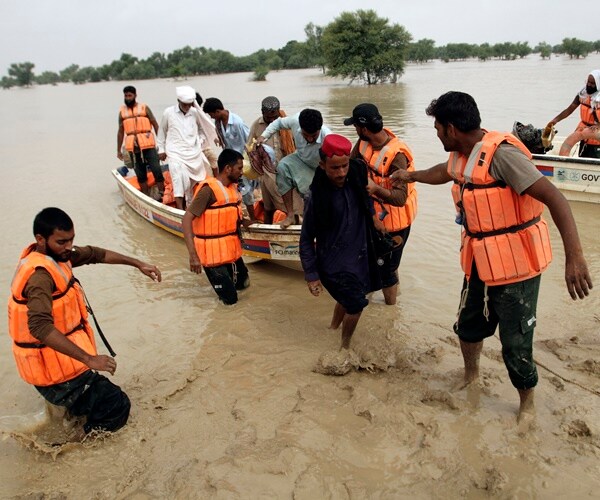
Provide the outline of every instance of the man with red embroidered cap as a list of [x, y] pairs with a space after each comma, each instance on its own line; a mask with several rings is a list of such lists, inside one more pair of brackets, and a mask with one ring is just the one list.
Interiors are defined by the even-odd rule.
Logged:
[[300, 239], [300, 256], [309, 290], [312, 295], [318, 296], [324, 287], [336, 301], [330, 328], [336, 329], [342, 324], [341, 349], [349, 349], [351, 339], [363, 309], [368, 305], [367, 294], [381, 288], [375, 253], [370, 235], [372, 230], [374, 209], [366, 188], [368, 181], [366, 164], [360, 160], [350, 159], [351, 142], [342, 136], [330, 133], [325, 138], [319, 151], [320, 160], [305, 203], [304, 219]]

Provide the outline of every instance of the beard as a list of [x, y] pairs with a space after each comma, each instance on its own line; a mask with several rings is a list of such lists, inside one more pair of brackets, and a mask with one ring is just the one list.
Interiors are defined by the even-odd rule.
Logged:
[[591, 95], [595, 93], [597, 90], [598, 89], [594, 86], [592, 86], [586, 85], [586, 90], [587, 94]]
[[56, 253], [51, 250], [47, 245], [45, 251], [46, 249], [46, 255], [50, 257], [57, 262], [61, 262], [64, 263], [69, 261], [71, 256], [71, 250], [63, 252], [64, 253]]
[[124, 99], [124, 102], [126, 106], [131, 107], [135, 104], [135, 99]]

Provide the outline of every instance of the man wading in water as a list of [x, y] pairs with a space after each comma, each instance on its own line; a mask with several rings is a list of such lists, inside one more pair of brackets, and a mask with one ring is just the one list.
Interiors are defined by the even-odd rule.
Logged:
[[536, 325], [536, 309], [541, 275], [552, 259], [548, 228], [542, 217], [543, 209], [546, 205], [562, 237], [566, 260], [565, 276], [568, 290], [573, 300], [587, 296], [592, 284], [570, 206], [562, 194], [536, 168], [526, 147], [512, 134], [482, 130], [479, 111], [473, 97], [461, 92], [449, 92], [432, 101], [425, 112], [435, 118], [434, 125], [439, 139], [450, 154], [448, 161], [422, 171], [398, 170], [391, 177], [407, 182], [421, 182], [429, 184], [442, 184], [454, 181], [452, 194], [459, 214], [457, 221], [462, 224], [461, 264], [465, 275], [460, 305], [454, 329], [459, 338], [465, 367], [463, 387], [478, 379], [480, 357], [484, 339], [493, 335], [498, 326], [503, 358], [510, 378], [520, 397], [519, 422], [525, 415], [534, 415], [534, 389], [539, 379], [532, 354], [533, 333]]

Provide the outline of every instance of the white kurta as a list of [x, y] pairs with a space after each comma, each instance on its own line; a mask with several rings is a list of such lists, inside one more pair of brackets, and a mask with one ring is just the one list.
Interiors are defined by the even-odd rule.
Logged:
[[158, 153], [166, 153], [173, 184], [174, 197], [185, 197], [189, 204], [192, 197], [191, 188], [192, 182], [199, 182], [205, 179], [211, 170], [209, 162], [202, 150], [210, 147], [209, 138], [216, 135], [213, 124], [203, 116], [203, 112], [193, 106], [185, 115], [177, 105], [168, 108], [164, 111], [157, 137]]

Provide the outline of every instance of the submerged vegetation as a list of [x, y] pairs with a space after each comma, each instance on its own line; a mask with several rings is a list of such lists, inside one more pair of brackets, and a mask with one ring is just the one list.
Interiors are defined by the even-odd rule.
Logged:
[[433, 39], [423, 39], [413, 42], [410, 34], [402, 25], [390, 24], [389, 19], [378, 17], [374, 10], [359, 10], [355, 12], [344, 12], [326, 26], [318, 26], [311, 23], [305, 27], [306, 41], [291, 40], [281, 49], [262, 49], [246, 56], [236, 56], [226, 51], [203, 47], [194, 48], [187, 46], [167, 54], [156, 52], [145, 60], [123, 52], [118, 60], [98, 67], [71, 65], [58, 72], [45, 71], [38, 75], [34, 73], [34, 62], [12, 63], [7, 74], [0, 79], [0, 88], [22, 87], [67, 82], [78, 84], [113, 80], [122, 81], [172, 77], [176, 78], [234, 72], [254, 72], [253, 81], [264, 81], [270, 71], [318, 67], [326, 74], [373, 84], [389, 81], [395, 82], [402, 73], [406, 62], [424, 63], [437, 59], [447, 62], [476, 58], [483, 61], [491, 59], [511, 60], [538, 53], [541, 58], [549, 58], [554, 54], [580, 58], [592, 52], [600, 52], [600, 40], [591, 42], [567, 37], [560, 44], [552, 46], [544, 41], [531, 48], [528, 42], [506, 42], [494, 44], [484, 43], [480, 44], [452, 43], [437, 47]]

